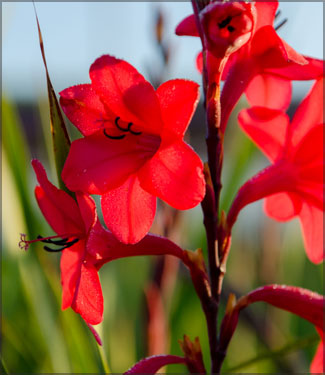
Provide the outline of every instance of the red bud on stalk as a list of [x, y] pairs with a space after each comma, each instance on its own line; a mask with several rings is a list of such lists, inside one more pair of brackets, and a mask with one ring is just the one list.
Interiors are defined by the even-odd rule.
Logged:
[[237, 50], [249, 41], [253, 33], [256, 20], [256, 11], [253, 3], [235, 2], [214, 2], [205, 7], [200, 13], [200, 19], [204, 33], [204, 43], [207, 49], [217, 58], [221, 58], [229, 55]]

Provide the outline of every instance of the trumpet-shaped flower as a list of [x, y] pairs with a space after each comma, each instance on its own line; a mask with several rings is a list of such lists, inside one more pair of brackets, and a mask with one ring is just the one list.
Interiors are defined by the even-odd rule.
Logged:
[[92, 198], [81, 192], [76, 192], [76, 201], [64, 191], [57, 188], [48, 180], [45, 170], [38, 160], [31, 161], [40, 185], [35, 188], [35, 193], [38, 204], [45, 218], [57, 235], [48, 237], [40, 237], [35, 240], [27, 241], [23, 234], [20, 247], [27, 249], [29, 244], [40, 241], [46, 244], [44, 249], [51, 252], [62, 252], [61, 260], [62, 310], [70, 307], [82, 317], [93, 331], [91, 325], [101, 323], [103, 316], [103, 299], [101, 287], [97, 271], [106, 263], [116, 259], [130, 256], [170, 254], [179, 258], [189, 265], [182, 249], [165, 238], [153, 235], [148, 235], [135, 245], [127, 245], [120, 242], [108, 231], [101, 226], [97, 216], [95, 204]]
[[323, 155], [323, 79], [319, 79], [314, 85], [311, 91], [298, 108], [291, 123], [288, 116], [283, 112], [260, 107], [254, 107], [250, 109], [241, 111], [239, 115], [239, 121], [242, 128], [246, 133], [257, 145], [273, 164], [265, 169], [247, 182], [241, 187], [233, 203], [228, 216], [228, 225], [232, 226], [240, 210], [246, 205], [257, 200], [267, 197], [265, 206], [266, 212], [270, 217], [280, 221], [286, 221], [298, 216], [300, 220], [303, 232], [306, 251], [310, 260], [315, 263], [321, 262], [324, 258], [323, 239], [323, 196], [324, 192], [323, 183], [323, 168], [324, 164]]
[[87, 84], [71, 87], [61, 92], [60, 103], [66, 115], [85, 137], [73, 142], [62, 173], [63, 180], [70, 190], [102, 195], [101, 204], [105, 222], [109, 229], [124, 243], [136, 243], [149, 231], [155, 214], [157, 196], [177, 209], [188, 209], [194, 207], [203, 199], [205, 192], [205, 185], [202, 162], [196, 153], [182, 140], [197, 104], [199, 96], [198, 84], [185, 80], [172, 80], [163, 84], [156, 90], [127, 62], [105, 55], [95, 61], [90, 70], [91, 84]]
[[[223, 79], [226, 79], [221, 95], [221, 128], [224, 132], [230, 114], [241, 95], [245, 92], [251, 105], [265, 106], [275, 109], [284, 109], [288, 108], [291, 89], [291, 80], [308, 80], [318, 78], [323, 75], [323, 61], [302, 56], [277, 35], [273, 25], [278, 5], [277, 1], [269, 2], [257, 1], [253, 3], [256, 13], [255, 21], [251, 35], [242, 46], [229, 56], [223, 72]], [[176, 28], [176, 34], [180, 35], [199, 36], [193, 14], [182, 21]], [[220, 1], [216, 1], [202, 11], [202, 13], [208, 12], [205, 9], [222, 6]], [[202, 72], [202, 53], [198, 55], [197, 63], [198, 69]], [[235, 18], [230, 13], [223, 18], [230, 24]], [[209, 53], [215, 54], [213, 49], [207, 44], [207, 61], [209, 65]], [[226, 2], [223, 6], [231, 4], [242, 4], [239, 2]], [[218, 48], [217, 41], [214, 37], [214, 50]], [[215, 24], [224, 26], [217, 19]], [[232, 34], [237, 29], [234, 24]], [[208, 68], [212, 70], [214, 66]], [[213, 65], [213, 59], [210, 60]], [[210, 34], [214, 31], [211, 29]]]

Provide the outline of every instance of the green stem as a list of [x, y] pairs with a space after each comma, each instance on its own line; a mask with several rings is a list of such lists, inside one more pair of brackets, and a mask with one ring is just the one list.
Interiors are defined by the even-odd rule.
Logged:
[[284, 356], [290, 352], [299, 350], [307, 347], [313, 344], [318, 342], [320, 338], [317, 334], [311, 336], [303, 338], [294, 342], [290, 343], [283, 347], [275, 351], [267, 352], [252, 358], [239, 364], [227, 369], [227, 372], [235, 372], [249, 366], [264, 360], [269, 359], [273, 359], [276, 357]]

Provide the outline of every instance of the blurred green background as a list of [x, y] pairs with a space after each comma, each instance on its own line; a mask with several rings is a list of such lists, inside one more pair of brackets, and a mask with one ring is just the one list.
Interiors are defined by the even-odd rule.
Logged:
[[[171, 259], [133, 258], [119, 260], [105, 265], [100, 272], [105, 302], [104, 322], [97, 328], [103, 340], [103, 351], [99, 351], [96, 343], [82, 319], [70, 309], [61, 312], [61, 292], [58, 255], [47, 253], [36, 243], [26, 253], [18, 248], [19, 233], [26, 233], [29, 239], [41, 234], [52, 234], [51, 230], [42, 217], [34, 198], [33, 190], [36, 183], [30, 163], [32, 157], [38, 158], [45, 166], [52, 182], [56, 183], [49, 124], [49, 110], [45, 91], [46, 83], [40, 52], [36, 51], [33, 58], [39, 59], [40, 69], [36, 72], [44, 86], [40, 93], [33, 94], [31, 98], [17, 94], [8, 79], [3, 91], [2, 116], [2, 310], [2, 369], [8, 373], [104, 373], [106, 360], [112, 372], [123, 372], [141, 358], [157, 350], [147, 340], [151, 317], [147, 303], [148, 291], [153, 284], [158, 285], [162, 294], [164, 333], [156, 339], [165, 353], [182, 354], [177, 341], [186, 333], [192, 339], [199, 336], [206, 364], [209, 369], [207, 333], [203, 314], [186, 269]], [[233, 292], [238, 297], [261, 285], [273, 283], [301, 286], [323, 294], [322, 266], [311, 264], [305, 255], [298, 220], [282, 224], [265, 217], [261, 201], [243, 210], [234, 229], [232, 247], [228, 263], [221, 309], [222, 314], [229, 292]], [[313, 326], [293, 315], [263, 304], [255, 304], [241, 315], [238, 327], [230, 346], [223, 370], [238, 373], [298, 373], [307, 372], [319, 339]], [[172, 3], [165, 3], [158, 6], [148, 5], [146, 33], [151, 35], [145, 51], [147, 57], [146, 64], [142, 65], [142, 72], [156, 85], [161, 81], [178, 76], [179, 70], [173, 69], [178, 47], [184, 40], [171, 38], [172, 30], [179, 20], [189, 12], [182, 14], [184, 8], [173, 13]], [[236, 111], [231, 118], [226, 139], [223, 180], [222, 207], [228, 209], [238, 187], [267, 163], [255, 146], [241, 133], [236, 123]], [[154, 232], [167, 235], [184, 248], [192, 249], [201, 248], [206, 251], [205, 237], [200, 208], [178, 214], [161, 203], [153, 228]], [[189, 129], [188, 140], [205, 161], [204, 115], [201, 102]], [[196, 40], [191, 57], [184, 60], [189, 67], [181, 76], [200, 81], [194, 67], [194, 57], [199, 48]], [[45, 37], [50, 20], [45, 21], [39, 15], [49, 67], [51, 63], [52, 45]], [[63, 88], [80, 82], [59, 81], [57, 67], [49, 71], [55, 88]], [[156, 25], [161, 16], [158, 9], [162, 10], [164, 25], [163, 41], [159, 44], [156, 37]], [[290, 114], [306, 92], [307, 85], [298, 85]], [[170, 366], [166, 371], [184, 373], [183, 366]], [[37, 40], [36, 22], [32, 10], [30, 16], [35, 28], [33, 38]], [[69, 125], [70, 136], [74, 139], [80, 135]], [[86, 59], [93, 59], [91, 53], [81, 63], [87, 75]], [[235, 111], [247, 105], [244, 98]], [[19, 64], [20, 72], [26, 70], [25, 64]], [[12, 53], [5, 49], [4, 60]], [[122, 17], [115, 7], [114, 17]], [[41, 12], [46, 15], [46, 6], [42, 5]], [[101, 47], [105, 53], [110, 53], [109, 49]], [[130, 33], [125, 23], [125, 34]], [[177, 20], [174, 26], [169, 19]], [[13, 12], [20, 8], [9, 8]], [[183, 63], [178, 64], [182, 72]], [[141, 47], [137, 53], [141, 57]]]

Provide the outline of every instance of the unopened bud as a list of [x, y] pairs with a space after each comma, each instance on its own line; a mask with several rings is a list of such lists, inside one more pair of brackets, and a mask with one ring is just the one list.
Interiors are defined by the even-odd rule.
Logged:
[[239, 2], [222, 2], [216, 1], [204, 8], [200, 14], [200, 19], [203, 28], [206, 47], [215, 57], [221, 58], [229, 55], [237, 50], [249, 41], [252, 35], [254, 29], [256, 17], [256, 11], [253, 3]]

